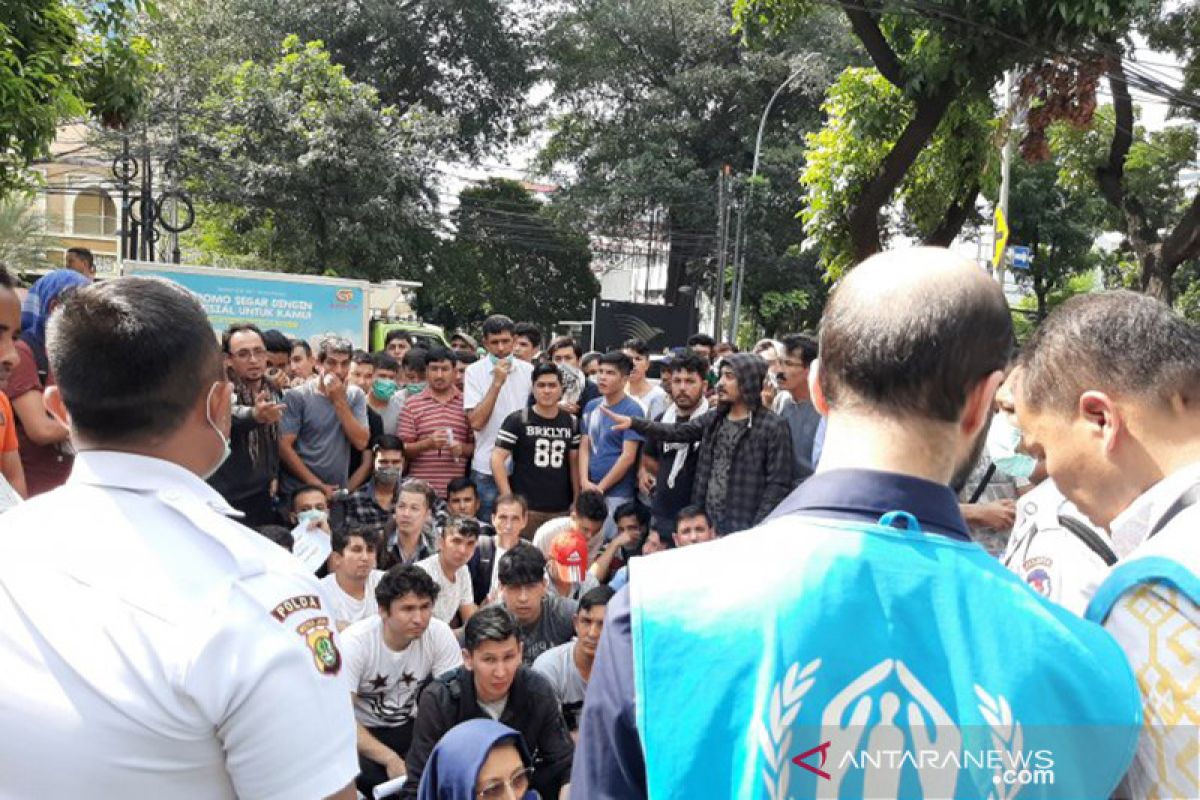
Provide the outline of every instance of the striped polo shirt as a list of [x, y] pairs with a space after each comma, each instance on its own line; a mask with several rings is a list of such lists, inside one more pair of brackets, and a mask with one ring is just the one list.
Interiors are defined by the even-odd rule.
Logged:
[[[429, 388], [406, 400], [400, 416], [398, 434], [406, 445], [432, 437], [436, 431], [450, 429], [456, 443], [474, 443], [474, 435], [464, 411], [463, 394], [456, 387], [445, 402], [438, 402]], [[470, 464], [470, 456], [456, 458], [447, 450], [431, 449], [408, 460], [408, 476], [427, 481], [441, 498], [445, 498], [447, 485], [450, 481], [465, 474]]]

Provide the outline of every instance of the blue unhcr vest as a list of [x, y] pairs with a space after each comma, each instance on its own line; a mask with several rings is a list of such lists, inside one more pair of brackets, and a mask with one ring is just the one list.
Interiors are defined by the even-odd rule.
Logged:
[[[1106, 632], [1043, 599], [976, 545], [918, 531], [914, 517], [892, 512], [875, 525], [787, 516], [731, 538], [631, 562], [630, 581], [637, 724], [645, 754], [649, 798], [764, 800], [791, 798], [1105, 798], [1116, 787], [1132, 758], [1141, 721], [1137, 684], [1117, 644]], [[908, 531], [889, 526], [896, 517], [908, 523]]]

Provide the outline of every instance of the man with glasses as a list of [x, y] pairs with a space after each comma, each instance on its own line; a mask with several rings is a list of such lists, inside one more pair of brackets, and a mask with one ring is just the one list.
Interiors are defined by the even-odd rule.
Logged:
[[230, 505], [243, 513], [242, 524], [253, 527], [276, 522], [272, 501], [278, 469], [278, 430], [284, 407], [279, 390], [265, 378], [268, 361], [262, 332], [254, 324], [236, 324], [229, 327], [221, 337], [226, 371], [232, 383], [234, 399], [232, 414], [231, 455], [209, 480], [209, 484], [223, 496]]

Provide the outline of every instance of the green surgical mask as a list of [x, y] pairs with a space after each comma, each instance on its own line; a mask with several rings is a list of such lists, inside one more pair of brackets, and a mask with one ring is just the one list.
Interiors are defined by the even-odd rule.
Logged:
[[382, 400], [389, 400], [395, 395], [398, 390], [398, 385], [395, 380], [387, 379], [374, 379], [372, 389], [376, 397]]
[[408, 395], [416, 395], [423, 391], [426, 387], [426, 382], [420, 382], [406, 385], [405, 390]]

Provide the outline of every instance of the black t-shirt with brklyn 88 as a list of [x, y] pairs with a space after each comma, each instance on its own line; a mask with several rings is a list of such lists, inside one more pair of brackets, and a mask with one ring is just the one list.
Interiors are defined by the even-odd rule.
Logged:
[[531, 510], [542, 512], [560, 512], [569, 510], [573, 497], [570, 475], [570, 462], [581, 441], [576, 418], [561, 409], [553, 419], [542, 417], [531, 407], [514, 412], [505, 419], [497, 435], [496, 446], [512, 453], [512, 490], [526, 498]]

